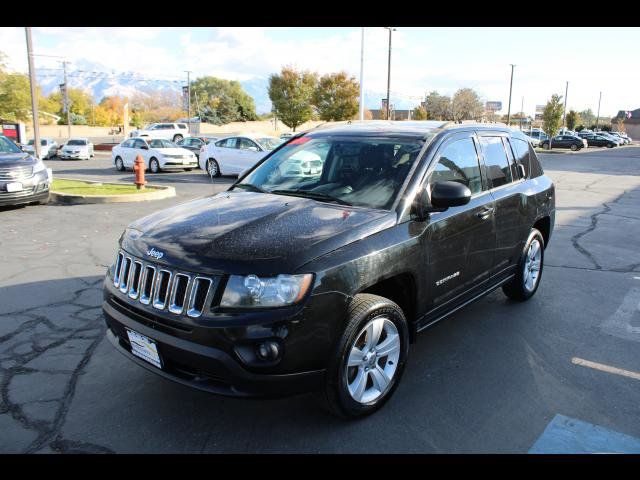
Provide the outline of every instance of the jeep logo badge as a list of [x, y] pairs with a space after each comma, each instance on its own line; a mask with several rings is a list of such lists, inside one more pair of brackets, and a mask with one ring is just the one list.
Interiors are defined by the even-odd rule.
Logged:
[[146, 252], [146, 255], [154, 258], [158, 260], [162, 258], [164, 255], [164, 253], [156, 250], [153, 248], [152, 248]]

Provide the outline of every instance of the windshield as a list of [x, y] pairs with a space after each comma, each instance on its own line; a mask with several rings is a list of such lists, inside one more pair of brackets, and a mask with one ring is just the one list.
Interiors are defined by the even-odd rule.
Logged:
[[382, 209], [390, 209], [425, 141], [416, 139], [399, 139], [364, 137], [342, 137], [302, 137], [293, 141], [276, 152], [241, 181], [238, 185], [246, 185], [252, 189], [279, 194], [308, 197], [321, 201], [332, 201], [337, 203]]
[[270, 151], [274, 149], [283, 142], [283, 140], [276, 138], [270, 137], [266, 137], [264, 138], [260, 138], [256, 139], [257, 141], [265, 150]]
[[178, 148], [178, 146], [172, 142], [167, 140], [161, 139], [152, 139], [154, 140], [149, 140], [148, 143], [150, 148]]
[[83, 146], [87, 145], [87, 144], [86, 140], [72, 139], [67, 142], [67, 145], [76, 146]]
[[0, 153], [20, 153], [21, 149], [10, 140], [3, 136], [0, 136]]

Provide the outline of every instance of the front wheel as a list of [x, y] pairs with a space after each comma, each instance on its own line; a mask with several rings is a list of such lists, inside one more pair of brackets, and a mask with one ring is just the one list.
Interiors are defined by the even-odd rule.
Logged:
[[123, 162], [123, 160], [118, 155], [115, 160], [115, 164], [117, 171], [124, 171], [125, 169]]
[[576, 151], [578, 150], [578, 146], [574, 144], [572, 144], [570, 148], [572, 151]]
[[161, 170], [157, 159], [153, 158], [150, 159], [149, 168], [152, 173], [159, 173]]
[[548, 150], [550, 149], [550, 144], [548, 143], [544, 143], [543, 145], [543, 149]]
[[539, 285], [543, 270], [544, 254], [544, 239], [539, 230], [533, 228], [530, 233], [518, 263], [516, 275], [509, 283], [505, 284], [502, 288], [506, 296], [514, 300], [521, 301], [526, 301], [534, 295]]
[[407, 322], [401, 308], [393, 302], [383, 297], [369, 294], [357, 294], [350, 306], [345, 329], [330, 360], [325, 379], [324, 394], [327, 404], [332, 412], [340, 417], [355, 418], [371, 414], [383, 406], [398, 386], [408, 354], [409, 344], [409, 335]]
[[175, 134], [173, 138], [173, 142], [175, 143], [183, 139], [183, 136], [179, 134]]
[[613, 144], [609, 144], [608, 143], [607, 148], [612, 148], [615, 146]]

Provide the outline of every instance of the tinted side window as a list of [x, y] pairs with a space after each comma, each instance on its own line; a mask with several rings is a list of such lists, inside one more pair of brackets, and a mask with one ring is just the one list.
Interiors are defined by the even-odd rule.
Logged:
[[142, 140], [138, 139], [139, 140], [135, 140], [133, 147], [134, 148], [142, 148], [145, 144], [146, 143]]
[[516, 158], [516, 163], [522, 164], [525, 168], [526, 174], [528, 177], [531, 176], [530, 162], [530, 158], [528, 142], [516, 138], [512, 138], [511, 142]]
[[507, 154], [511, 170], [512, 177], [514, 181], [520, 178], [519, 172], [517, 171], [514, 158], [514, 155], [508, 139], [503, 137], [503, 142], [505, 150]]
[[238, 141], [238, 148], [245, 150], [246, 150], [252, 147], [257, 148], [259, 147], [251, 140], [246, 138], [239, 138]]
[[502, 137], [480, 137], [480, 143], [482, 146], [487, 170], [487, 174], [491, 182], [493, 188], [501, 186], [511, 182], [512, 180], [511, 170], [501, 138]]
[[439, 181], [454, 181], [462, 183], [468, 187], [473, 195], [482, 191], [482, 185], [481, 176], [477, 153], [472, 138], [465, 138], [456, 141], [446, 146], [440, 154], [435, 168], [430, 177], [429, 183], [433, 184]]
[[132, 140], [128, 140], [123, 143], [122, 144], [121, 146], [125, 148], [131, 148], [133, 145], [134, 141]]

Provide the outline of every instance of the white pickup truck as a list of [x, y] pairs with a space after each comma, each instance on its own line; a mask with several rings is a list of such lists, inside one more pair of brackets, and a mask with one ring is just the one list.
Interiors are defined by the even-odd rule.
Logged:
[[176, 142], [190, 136], [187, 124], [185, 123], [155, 123], [145, 127], [144, 129], [136, 130], [132, 131], [129, 136], [130, 138], [137, 137], [145, 137], [157, 139], [164, 139]]

